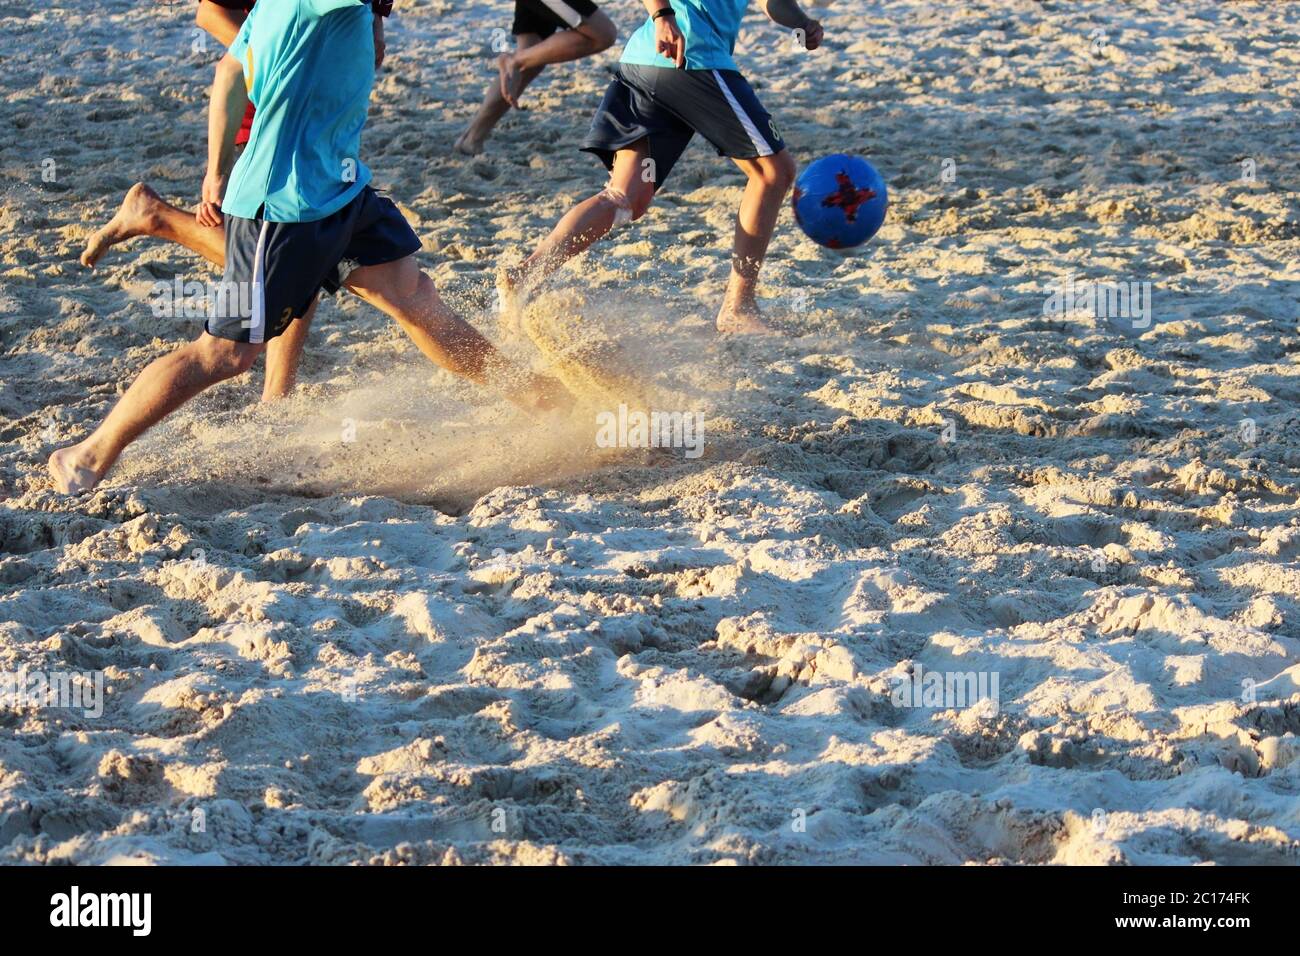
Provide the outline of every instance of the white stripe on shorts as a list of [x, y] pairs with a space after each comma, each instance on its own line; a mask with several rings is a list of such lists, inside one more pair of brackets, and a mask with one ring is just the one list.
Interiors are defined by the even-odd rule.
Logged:
[[742, 126], [749, 137], [759, 156], [769, 156], [773, 154], [773, 149], [761, 135], [752, 120], [745, 112], [739, 103], [719, 72], [715, 69], [711, 71], [715, 79]]
[[252, 295], [249, 340], [250, 344], [259, 344], [264, 341], [266, 328], [265, 303], [265, 267], [264, 263], [266, 238], [270, 222], [263, 220], [256, 248], [252, 285]]
[[545, 6], [572, 28], [576, 28], [581, 24], [583, 17], [577, 11], [561, 0], [542, 0]]

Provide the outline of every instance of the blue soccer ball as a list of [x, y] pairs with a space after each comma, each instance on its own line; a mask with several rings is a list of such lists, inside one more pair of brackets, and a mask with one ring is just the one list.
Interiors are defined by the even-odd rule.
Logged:
[[884, 222], [888, 201], [885, 183], [874, 167], [861, 157], [845, 154], [833, 154], [819, 159], [807, 166], [796, 181], [792, 202], [795, 218], [802, 229], [813, 241], [833, 249], [845, 249], [858, 246], [873, 236]]

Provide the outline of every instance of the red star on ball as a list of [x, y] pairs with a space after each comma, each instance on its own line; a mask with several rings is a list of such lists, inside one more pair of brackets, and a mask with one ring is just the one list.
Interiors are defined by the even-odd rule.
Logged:
[[859, 208], [877, 195], [873, 189], [858, 189], [846, 172], [840, 172], [835, 175], [839, 189], [822, 200], [822, 205], [826, 207], [838, 207], [843, 209], [847, 222], [854, 222]]

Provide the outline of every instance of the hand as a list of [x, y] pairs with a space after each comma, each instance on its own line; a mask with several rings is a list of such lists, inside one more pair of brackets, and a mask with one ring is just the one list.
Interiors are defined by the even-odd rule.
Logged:
[[219, 227], [223, 225], [223, 218], [221, 206], [227, 183], [227, 175], [216, 172], [210, 170], [204, 180], [202, 190], [202, 199], [196, 210], [196, 219], [200, 225], [212, 227]]
[[685, 41], [676, 24], [674, 17], [667, 16], [655, 19], [656, 50], [669, 59], [673, 60], [678, 68], [685, 68]]
[[824, 36], [824, 32], [821, 23], [817, 20], [808, 18], [802, 28], [804, 40], [805, 49], [810, 51], [818, 48], [822, 43]]
[[377, 70], [381, 67], [385, 57], [386, 47], [384, 35], [383, 18], [377, 14], [373, 17], [373, 30], [375, 53], [375, 69]]

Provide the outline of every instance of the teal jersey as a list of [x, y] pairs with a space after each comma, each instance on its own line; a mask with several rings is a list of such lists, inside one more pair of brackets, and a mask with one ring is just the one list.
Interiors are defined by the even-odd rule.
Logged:
[[[676, 14], [675, 21], [686, 42], [686, 69], [700, 69], [738, 70], [732, 56], [742, 17], [749, 0], [669, 0]], [[636, 65], [675, 68], [676, 63], [656, 52], [655, 23], [648, 17], [646, 22], [631, 36], [621, 56], [621, 61]]]
[[249, 99], [257, 109], [248, 144], [233, 169], [222, 206], [224, 213], [246, 219], [260, 218], [274, 222], [309, 222], [322, 219], [347, 205], [369, 183], [370, 171], [359, 159], [360, 140], [374, 78], [374, 48], [372, 14], [368, 0], [263, 0], [253, 7], [228, 53], [242, 63]]

